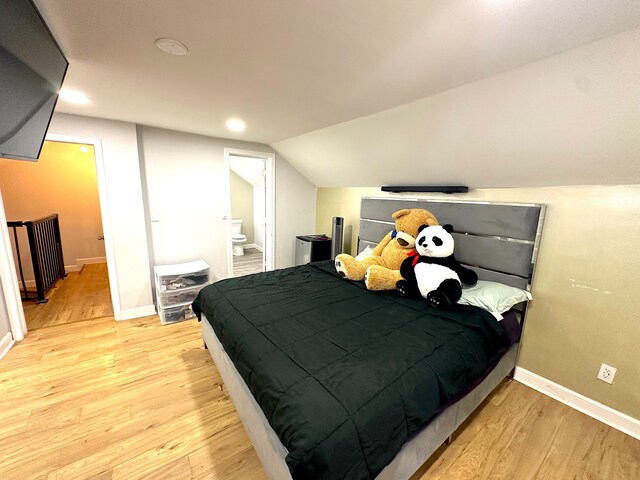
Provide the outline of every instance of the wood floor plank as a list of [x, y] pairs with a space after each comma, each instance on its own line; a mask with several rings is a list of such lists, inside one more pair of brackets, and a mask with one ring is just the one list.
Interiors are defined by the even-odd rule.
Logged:
[[635, 480], [640, 479], [640, 442], [610, 427], [604, 427], [605, 435], [596, 437], [588, 457], [583, 476], [578, 478], [585, 480]]
[[567, 411], [539, 470], [536, 478], [542, 480], [552, 480], [556, 478], [581, 478], [585, 472], [589, 455], [593, 450], [593, 445], [601, 438], [605, 437], [610, 427], [603, 424], [597, 425], [594, 429], [592, 419], [577, 411], [567, 407]]
[[112, 479], [122, 478], [126, 480], [134, 480], [137, 478], [159, 480], [190, 480], [192, 476], [188, 458], [184, 456], [169, 462], [151, 470], [143, 472], [142, 476], [122, 477], [117, 476], [116, 470], [113, 473]]
[[[453, 442], [467, 445], [447, 470], [441, 473], [441, 479], [464, 480], [471, 478], [487, 478], [488, 473], [492, 470], [503, 450], [516, 433], [523, 420], [536, 401], [540, 398], [540, 394], [527, 395], [528, 392], [522, 390], [519, 385], [515, 385], [502, 406], [492, 405], [484, 405], [488, 409], [486, 417], [479, 415]], [[422, 479], [431, 479], [430, 472], [426, 472]]]
[[241, 424], [236, 424], [217, 435], [216, 442], [211, 442], [191, 453], [188, 458], [194, 477], [205, 477], [215, 478], [214, 472], [220, 469], [225, 460], [237, 454], [246, 450], [247, 446], [250, 442]]
[[[113, 309], [111, 299], [106, 263], [85, 264], [79, 272], [71, 272], [63, 279], [59, 280], [54, 288], [47, 293], [48, 302], [44, 304], [36, 304], [34, 300], [24, 301], [23, 303], [28, 329], [33, 330], [51, 326], [64, 324], [113, 315]], [[81, 291], [82, 295], [76, 295]]]
[[244, 255], [240, 256], [233, 256], [233, 276], [235, 277], [262, 272], [264, 267], [263, 258], [264, 253], [254, 248], [244, 248]]
[[[90, 288], [82, 282], [97, 282], [95, 275], [71, 277], [60, 304], [37, 312], [40, 328], [29, 332], [26, 339], [12, 348], [0, 364], [0, 479], [71, 480], [199, 479], [204, 480], [263, 479], [267, 478], [208, 352], [203, 347], [198, 323], [193, 320], [162, 326], [157, 315], [118, 323], [111, 317], [57, 324], [78, 314], [94, 315], [103, 311], [96, 307], [75, 307], [72, 302]], [[504, 381], [456, 433], [452, 446], [443, 446], [414, 478], [427, 480], [524, 479], [640, 480], [640, 442], [577, 412], [514, 381]], [[92, 299], [105, 297], [97, 292]]]
[[563, 419], [568, 411], [568, 407], [544, 395], [528, 412], [516, 434], [507, 443], [493, 469], [486, 473], [485, 477], [497, 480], [515, 480], [537, 478], [537, 474], [540, 468], [546, 460], [547, 453]]

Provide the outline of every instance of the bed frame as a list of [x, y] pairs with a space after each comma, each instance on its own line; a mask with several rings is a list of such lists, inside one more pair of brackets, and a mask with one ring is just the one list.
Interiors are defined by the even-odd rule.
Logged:
[[[541, 236], [545, 210], [544, 205], [437, 200], [430, 200], [402, 197], [390, 197], [382, 198], [366, 197], [362, 199], [358, 253], [370, 245], [376, 245], [392, 227], [391, 213], [404, 208], [425, 208], [434, 213], [440, 224], [451, 223], [454, 227], [457, 259], [477, 272], [480, 279], [494, 281], [530, 290]], [[482, 382], [461, 399], [444, 410], [405, 444], [390, 464], [377, 476], [376, 480], [408, 480], [460, 426], [496, 387], [516, 367], [519, 344], [514, 344]], [[290, 480], [291, 476], [285, 461], [287, 452], [217, 337], [209, 322], [203, 317], [201, 324], [203, 339], [218, 369], [231, 398], [269, 478], [273, 480]], [[524, 308], [520, 320], [524, 323]]]

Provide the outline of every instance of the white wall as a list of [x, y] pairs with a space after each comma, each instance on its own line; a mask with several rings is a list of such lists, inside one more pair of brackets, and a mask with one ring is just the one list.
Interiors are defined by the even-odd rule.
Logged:
[[276, 217], [275, 234], [276, 238], [275, 253], [275, 262], [276, 268], [284, 268], [294, 265], [294, 254], [295, 236], [314, 233], [315, 229], [315, 221], [316, 197], [316, 187], [291, 166], [282, 156], [276, 155]]
[[265, 232], [264, 223], [266, 215], [265, 192], [265, 186], [253, 186], [253, 213], [254, 217], [253, 222], [253, 243], [263, 249], [264, 247], [264, 238]]
[[[167, 264], [203, 258], [211, 267], [214, 280], [229, 276], [226, 252], [227, 242], [224, 217], [228, 191], [224, 169], [224, 148], [234, 148], [269, 153], [274, 152], [266, 145], [203, 136], [138, 125], [138, 137], [144, 185], [147, 199], [148, 229], [150, 233], [150, 259], [153, 264]], [[278, 268], [293, 265], [293, 237], [298, 234], [312, 232], [315, 225], [316, 188], [280, 157], [276, 157], [275, 175], [276, 185], [275, 264]], [[149, 221], [157, 215], [158, 222]]]
[[291, 164], [319, 187], [330, 186], [430, 185], [463, 184], [473, 188], [600, 184], [640, 184], [640, 53], [640, 27], [524, 66], [381, 112], [305, 134], [273, 144], [273, 148], [290, 160]]
[[148, 257], [148, 252], [136, 132], [135, 125], [130, 123], [55, 113], [47, 134], [87, 137], [101, 140], [104, 160], [104, 174], [109, 211], [112, 239], [115, 257], [115, 265], [120, 303], [120, 312], [146, 307], [152, 304], [151, 285]]

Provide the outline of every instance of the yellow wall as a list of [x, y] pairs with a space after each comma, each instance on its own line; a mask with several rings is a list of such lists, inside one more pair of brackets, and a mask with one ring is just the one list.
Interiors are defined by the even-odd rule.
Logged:
[[[76, 267], [78, 259], [105, 257], [104, 241], [98, 240], [98, 236], [103, 234], [99, 199], [95, 159], [92, 145], [86, 153], [80, 151], [80, 145], [56, 142], [45, 142], [39, 160], [35, 162], [0, 159], [0, 188], [3, 196], [7, 220], [32, 220], [58, 212], [59, 217], [65, 266]], [[33, 279], [29, 250], [25, 229], [22, 227], [20, 239], [21, 255], [26, 279]]]
[[[529, 309], [523, 338], [519, 365], [526, 369], [633, 417], [640, 418], [640, 324], [638, 320], [640, 303], [640, 185], [626, 186], [585, 186], [473, 190], [465, 195], [444, 196], [432, 195], [422, 197], [547, 204], [546, 217], [533, 286], [533, 300]], [[318, 188], [316, 231], [330, 231], [332, 216], [344, 216], [346, 226], [352, 226], [351, 252], [355, 251], [361, 196], [389, 197], [377, 188]], [[595, 378], [602, 361], [619, 369], [611, 386]]]
[[254, 209], [253, 186], [233, 171], [230, 170], [231, 211], [232, 218], [240, 218], [243, 220], [242, 229], [242, 233], [247, 237], [246, 244], [250, 244], [254, 243]]

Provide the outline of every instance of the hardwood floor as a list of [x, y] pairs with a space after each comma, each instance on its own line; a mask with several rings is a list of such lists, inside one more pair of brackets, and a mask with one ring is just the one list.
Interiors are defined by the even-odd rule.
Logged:
[[0, 478], [5, 479], [231, 479], [266, 479], [259, 462], [207, 351], [203, 349], [196, 320], [163, 326], [154, 315], [145, 319], [117, 322], [110, 318], [56, 326], [29, 333], [26, 339], [12, 348], [0, 365]]
[[[96, 480], [137, 479], [263, 479], [267, 478], [208, 353], [203, 347], [198, 323], [193, 320], [162, 327], [157, 316], [117, 323], [110, 317], [85, 322], [57, 325], [30, 332], [25, 340], [15, 345], [0, 363], [0, 479], [92, 479]], [[451, 445], [442, 447], [412, 479], [429, 480], [505, 479], [512, 480], [537, 479], [629, 480], [640, 479], [640, 442], [514, 381], [504, 381], [459, 432]]]
[[244, 255], [240, 256], [233, 256], [233, 276], [235, 277], [262, 272], [263, 270], [263, 252], [260, 251], [254, 248], [244, 248]]
[[86, 264], [80, 272], [69, 272], [66, 278], [59, 280], [57, 284], [47, 295], [48, 302], [44, 304], [36, 304], [34, 300], [22, 301], [28, 329], [33, 330], [54, 325], [64, 324], [113, 315], [113, 311], [106, 262], [98, 264]]
[[513, 380], [505, 380], [458, 431], [451, 445], [442, 447], [411, 480], [431, 480], [476, 479], [499, 480], [547, 479], [552, 480], [578, 479], [587, 480], [640, 480], [640, 442], [551, 398], [537, 392]]

